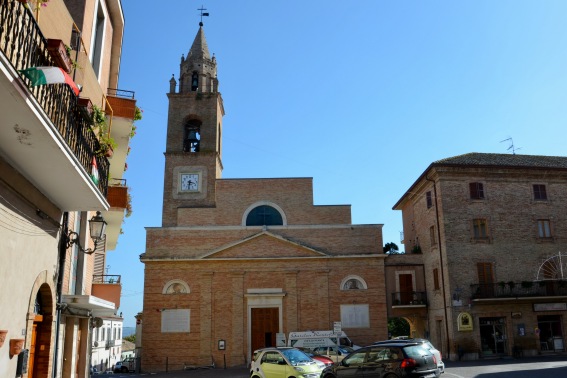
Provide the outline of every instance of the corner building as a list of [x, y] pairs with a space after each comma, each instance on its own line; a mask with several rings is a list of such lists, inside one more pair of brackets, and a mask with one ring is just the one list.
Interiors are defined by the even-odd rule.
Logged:
[[179, 77], [170, 81], [169, 112], [165, 166], [162, 227], [147, 228], [146, 252], [141, 257], [145, 270], [142, 371], [182, 370], [186, 365], [242, 366], [249, 362], [254, 349], [276, 345], [276, 336], [294, 331], [333, 329], [334, 322], [341, 321], [343, 330], [356, 344], [363, 345], [387, 337], [383, 244], [380, 225], [352, 225], [350, 205], [322, 206], [313, 204], [312, 178], [222, 179], [222, 133], [224, 109], [221, 95], [218, 91], [217, 64], [215, 57], [210, 56], [201, 24], [188, 56], [182, 58]]

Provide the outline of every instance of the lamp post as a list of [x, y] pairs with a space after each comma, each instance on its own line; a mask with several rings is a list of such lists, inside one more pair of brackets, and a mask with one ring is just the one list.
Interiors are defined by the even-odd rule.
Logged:
[[73, 231], [69, 231], [67, 238], [67, 248], [75, 244], [77, 245], [80, 251], [86, 254], [91, 254], [95, 252], [97, 248], [97, 243], [101, 241], [104, 237], [107, 223], [102, 216], [100, 211], [97, 211], [96, 215], [91, 218], [89, 222], [89, 227], [90, 235], [94, 242], [94, 246], [92, 249], [88, 248], [86, 249], [80, 244], [79, 239], [79, 234]]

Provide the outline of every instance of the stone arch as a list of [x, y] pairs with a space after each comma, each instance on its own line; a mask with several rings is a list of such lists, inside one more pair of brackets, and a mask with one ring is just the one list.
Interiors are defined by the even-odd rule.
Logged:
[[281, 207], [274, 203], [269, 201], [258, 201], [248, 207], [243, 214], [242, 218], [241, 223], [242, 226], [246, 226], [248, 215], [249, 215], [251, 211], [260, 206], [268, 206], [273, 208], [277, 211], [278, 211], [281, 216], [282, 220], [282, 225], [285, 226], [287, 225], [287, 219], [285, 213]]
[[352, 289], [364, 290], [368, 289], [368, 286], [365, 280], [361, 277], [357, 275], [348, 275], [342, 279], [340, 286], [340, 290], [354, 290]]
[[172, 295], [181, 294], [189, 294], [190, 292], [190, 288], [186, 282], [182, 280], [176, 279], [167, 282], [164, 286], [162, 292], [162, 294]]
[[[26, 341], [25, 348], [30, 350], [29, 369], [33, 369], [33, 376], [49, 376], [53, 357], [53, 353], [52, 346], [54, 345], [55, 335], [54, 331], [56, 319], [55, 315], [56, 309], [56, 294], [51, 282], [53, 282], [46, 269], [38, 274], [30, 291], [26, 323]], [[35, 343], [36, 347], [32, 350], [31, 340], [35, 338]], [[42, 348], [38, 347], [40, 344]]]

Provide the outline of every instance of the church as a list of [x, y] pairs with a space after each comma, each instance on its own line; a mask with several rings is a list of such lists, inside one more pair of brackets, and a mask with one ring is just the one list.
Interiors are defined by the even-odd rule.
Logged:
[[222, 136], [224, 108], [217, 75], [217, 60], [209, 53], [202, 22], [187, 57], [182, 57], [178, 79], [171, 78], [170, 83], [165, 162], [162, 226], [146, 228], [146, 251], [139, 257], [145, 266], [141, 367], [144, 372], [180, 370], [188, 366], [243, 366], [249, 363], [253, 351], [259, 348], [278, 345], [291, 331], [331, 330], [338, 325], [356, 345], [364, 345], [387, 338], [387, 317], [382, 224], [352, 225], [350, 205], [314, 205], [313, 200], [313, 178], [222, 179]]

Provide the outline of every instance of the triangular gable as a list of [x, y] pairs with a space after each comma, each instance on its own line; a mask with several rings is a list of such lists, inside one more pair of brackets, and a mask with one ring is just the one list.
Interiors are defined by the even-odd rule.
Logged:
[[244, 259], [263, 258], [301, 258], [324, 257], [329, 255], [291, 240], [284, 237], [267, 231], [264, 231], [244, 239], [220, 247], [202, 256], [203, 259], [218, 258]]

